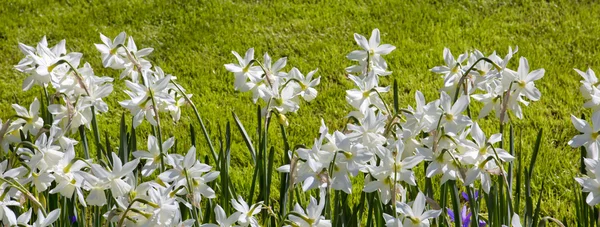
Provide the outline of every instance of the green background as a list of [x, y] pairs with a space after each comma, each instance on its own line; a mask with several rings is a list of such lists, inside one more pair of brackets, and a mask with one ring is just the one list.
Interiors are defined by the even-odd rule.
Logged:
[[[380, 28], [382, 42], [394, 45], [398, 48], [386, 58], [394, 75], [381, 81], [383, 85], [392, 85], [392, 78], [399, 81], [401, 106], [414, 105], [414, 91], [421, 90], [429, 100], [437, 98], [442, 79], [428, 70], [434, 66], [444, 64], [442, 53], [444, 47], [450, 48], [455, 55], [468, 50], [479, 49], [487, 55], [496, 50], [503, 57], [509, 46], [519, 46], [519, 51], [509, 67], [516, 69], [519, 55], [527, 57], [532, 69], [545, 68], [547, 73], [536, 85], [543, 94], [541, 100], [524, 109], [525, 119], [513, 121], [517, 134], [521, 133], [523, 157], [528, 161], [536, 131], [544, 128], [544, 137], [533, 186], [536, 199], [544, 181], [542, 216], [571, 219], [575, 216], [574, 201], [579, 152], [567, 146], [567, 141], [577, 132], [568, 120], [571, 113], [578, 116], [589, 111], [582, 108], [583, 100], [578, 93], [579, 77], [572, 69], [598, 68], [600, 27], [598, 16], [600, 4], [574, 1], [539, 2], [527, 1], [381, 1], [219, 1], [200, 2], [184, 1], [63, 1], [57, 2], [35, 1], [1, 1], [0, 9], [0, 118], [6, 119], [14, 114], [10, 103], [28, 104], [41, 93], [39, 88], [23, 93], [20, 88], [25, 75], [14, 70], [13, 66], [23, 57], [17, 47], [18, 42], [34, 46], [45, 34], [51, 46], [63, 39], [67, 39], [67, 50], [84, 53], [83, 61], [91, 62], [96, 74], [118, 78], [120, 72], [101, 68], [100, 56], [93, 44], [100, 43], [99, 32], [113, 38], [122, 30], [133, 36], [139, 48], [154, 47], [149, 60], [177, 77], [180, 84], [194, 94], [195, 101], [214, 138], [218, 139], [218, 130], [231, 120], [231, 111], [235, 111], [250, 133], [256, 130], [256, 107], [251, 101], [251, 94], [233, 91], [233, 77], [222, 65], [236, 61], [231, 50], [243, 53], [250, 47], [255, 47], [257, 58], [267, 51], [273, 58], [288, 56], [288, 71], [293, 65], [305, 73], [316, 68], [321, 79], [318, 98], [310, 103], [304, 103], [298, 113], [288, 115], [291, 144], [312, 144], [322, 117], [331, 129], [343, 127], [343, 118], [351, 109], [344, 99], [345, 91], [354, 87], [345, 77], [344, 68], [353, 64], [345, 58], [347, 53], [358, 48], [353, 39], [354, 32], [368, 36], [373, 28]], [[233, 179], [238, 191], [248, 188], [252, 174], [250, 157], [236, 129], [231, 128], [235, 131], [232, 164]], [[99, 117], [101, 131], [107, 132], [114, 146], [118, 143], [118, 119], [124, 111], [116, 102], [127, 98], [122, 91], [124, 81], [115, 81], [115, 92], [106, 100], [111, 108], [109, 112]], [[165, 133], [180, 139], [178, 152], [184, 152], [189, 145], [187, 134], [190, 123], [197, 124], [189, 107], [180, 122], [174, 125], [164, 116]], [[487, 134], [496, 132], [499, 124], [491, 118], [479, 121]], [[281, 154], [282, 144], [275, 129], [272, 141]], [[199, 154], [206, 155], [209, 149], [204, 145], [199, 145]], [[148, 124], [144, 123], [138, 135], [148, 134]], [[145, 148], [145, 139], [138, 136], [140, 150]], [[199, 134], [198, 142], [205, 143]]]

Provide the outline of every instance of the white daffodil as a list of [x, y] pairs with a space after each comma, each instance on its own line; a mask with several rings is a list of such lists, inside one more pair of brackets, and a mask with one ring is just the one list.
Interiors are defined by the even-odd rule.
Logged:
[[473, 163], [482, 161], [490, 157], [496, 157], [496, 154], [500, 159], [499, 161], [507, 162], [511, 162], [515, 158], [505, 150], [500, 148], [495, 148], [491, 146], [496, 143], [501, 141], [502, 135], [501, 133], [491, 135], [488, 140], [485, 135], [481, 128], [479, 127], [478, 123], [475, 122], [471, 128], [470, 134], [474, 141], [466, 140], [462, 141], [466, 146], [469, 150], [463, 154], [463, 160], [468, 163], [473, 164]]
[[386, 138], [383, 135], [385, 128], [386, 121], [386, 116], [380, 112], [375, 114], [375, 111], [369, 108], [370, 109], [366, 109], [365, 116], [361, 121], [359, 125], [349, 124], [348, 123], [347, 127], [350, 132], [347, 136], [348, 137], [370, 149], [373, 149], [380, 145], [382, 145], [386, 142]]
[[112, 169], [110, 172], [100, 165], [94, 164], [91, 165], [92, 173], [101, 180], [106, 182], [107, 186], [111, 191], [113, 198], [123, 196], [130, 192], [133, 188], [133, 186], [126, 182], [128, 177], [132, 176], [133, 172], [136, 168], [139, 162], [139, 159], [135, 159], [132, 161], [123, 164], [121, 160], [115, 152], [111, 152], [112, 158]]
[[426, 203], [425, 197], [423, 193], [419, 192], [413, 203], [411, 208], [408, 204], [399, 202], [397, 205], [398, 211], [406, 217], [403, 224], [404, 227], [426, 227], [430, 226], [429, 219], [436, 218], [441, 214], [441, 210], [431, 210], [425, 211], [425, 207]]
[[1, 200], [0, 201], [0, 219], [5, 225], [12, 226], [17, 224], [17, 220], [16, 216], [13, 211], [8, 207], [11, 206], [22, 206], [19, 202], [11, 200], [10, 196], [6, 196]]
[[381, 44], [380, 37], [380, 33], [379, 29], [374, 29], [368, 41], [365, 37], [359, 34], [354, 33], [354, 38], [356, 42], [362, 49], [353, 51], [347, 55], [347, 58], [351, 60], [357, 61], [360, 63], [364, 62], [373, 63], [383, 69], [387, 69], [387, 62], [380, 56], [386, 55], [396, 49], [396, 47], [389, 44]]
[[126, 38], [126, 32], [122, 32], [118, 35], [112, 40], [100, 33], [100, 38], [104, 44], [95, 44], [96, 48], [101, 54], [102, 59], [102, 63], [105, 68], [109, 67], [115, 69], [120, 69], [124, 68], [125, 60], [121, 57], [119, 52], [123, 52], [122, 48], [119, 47], [125, 44], [124, 43]]
[[174, 188], [181, 187], [187, 187], [191, 186], [191, 192], [186, 192], [184, 189], [177, 194], [182, 194], [191, 193], [194, 197], [194, 202], [199, 204], [199, 202], [202, 196], [209, 198], [215, 198], [215, 191], [206, 184], [212, 181], [218, 177], [219, 173], [218, 171], [209, 172], [213, 169], [211, 166], [201, 163], [196, 158], [196, 151], [195, 147], [191, 147], [186, 155], [183, 159], [175, 157], [169, 158], [169, 163], [173, 168], [160, 173], [158, 177], [164, 182], [172, 183]]
[[13, 124], [18, 125], [22, 125], [21, 131], [26, 134], [30, 133], [36, 135], [41, 128], [42, 128], [44, 123], [43, 119], [39, 116], [40, 106], [39, 100], [36, 97], [30, 105], [29, 110], [28, 110], [21, 106], [17, 104], [11, 104], [16, 113], [18, 119], [13, 122]]
[[494, 83], [489, 83], [484, 85], [487, 93], [483, 94], [473, 94], [471, 97], [475, 100], [480, 102], [484, 104], [483, 108], [479, 111], [478, 118], [480, 119], [485, 117], [489, 115], [489, 113], [493, 110], [499, 119], [502, 109], [502, 94], [498, 94], [495, 88], [498, 86]]
[[301, 216], [300, 217], [295, 215], [289, 215], [288, 219], [296, 225], [293, 226], [304, 227], [331, 227], [331, 221], [326, 219], [321, 215], [325, 205], [325, 196], [322, 190], [319, 203], [315, 198], [311, 196], [309, 204], [305, 211], [298, 203], [294, 207], [294, 212]]
[[592, 123], [591, 125], [586, 121], [571, 115], [571, 120], [576, 129], [582, 134], [577, 135], [572, 138], [568, 143], [571, 147], [575, 148], [583, 146], [586, 148], [587, 154], [587, 158], [598, 159], [598, 154], [600, 150], [600, 141], [598, 135], [600, 135], [600, 112], [594, 112], [592, 116]]
[[306, 101], [309, 102], [313, 100], [317, 95], [317, 90], [313, 87], [316, 87], [320, 82], [320, 77], [318, 77], [313, 80], [313, 76], [318, 70], [314, 70], [308, 73], [305, 77], [298, 69], [294, 67], [288, 74], [287, 79], [293, 79], [297, 83], [292, 83], [292, 86], [295, 86], [296, 93], [300, 96]]
[[[597, 162], [593, 162], [585, 161], [586, 167], [593, 167], [593, 173], [594, 173], [592, 177], [586, 176], [579, 178], [574, 178], [581, 186], [583, 192], [588, 192], [588, 196], [586, 198], [586, 203], [591, 206], [595, 206], [596, 204], [600, 203], [600, 166]], [[595, 164], [595, 166], [590, 166], [591, 164]]]
[[233, 51], [231, 52], [236, 58], [238, 60], [238, 64], [231, 63], [229, 64], [225, 64], [225, 68], [230, 72], [234, 73], [235, 77], [235, 81], [234, 83], [235, 89], [244, 92], [248, 91], [251, 87], [247, 86], [247, 80], [251, 77], [260, 77], [263, 73], [261, 68], [258, 66], [253, 66], [254, 54], [254, 49], [250, 47], [245, 54], [243, 59], [237, 52]]
[[242, 214], [239, 212], [237, 212], [228, 217], [223, 209], [220, 205], [216, 205], [214, 209], [216, 221], [219, 224], [204, 224], [200, 226], [203, 227], [232, 227], [238, 221], [239, 217]]
[[439, 124], [445, 128], [446, 132], [458, 133], [464, 129], [467, 126], [471, 124], [471, 119], [461, 113], [466, 110], [469, 105], [469, 96], [465, 95], [459, 97], [453, 105], [452, 100], [450, 96], [444, 92], [441, 92], [440, 105], [443, 111], [443, 115], [440, 119], [441, 121]]
[[[130, 75], [132, 81], [137, 83], [139, 76], [144, 76], [139, 74], [138, 70], [145, 72], [151, 72], [152, 64], [147, 60], [143, 58], [153, 52], [153, 48], [146, 48], [139, 50], [132, 37], [130, 36], [127, 42], [127, 48], [129, 52], [130, 57], [126, 58], [126, 62], [124, 65], [125, 70], [123, 70], [120, 76], [120, 80]], [[130, 59], [133, 57], [135, 59]]]
[[168, 150], [173, 146], [175, 141], [173, 136], [170, 138], [163, 142], [163, 144], [158, 144], [158, 140], [153, 136], [149, 134], [147, 144], [147, 151], [138, 150], [133, 152], [133, 156], [138, 159], [145, 160], [145, 164], [142, 168], [142, 176], [146, 177], [151, 175], [159, 166], [161, 162], [160, 160], [161, 154], [161, 150], [159, 146], [162, 146], [162, 151], [166, 154], [168, 154]]
[[238, 196], [237, 199], [231, 199], [232, 207], [240, 214], [237, 221], [239, 225], [244, 227], [247, 226], [255, 227], [259, 227], [258, 220], [254, 216], [261, 212], [262, 206], [262, 202], [257, 203], [250, 206], [247, 204], [241, 196]]
[[534, 82], [540, 79], [544, 76], [545, 70], [543, 69], [538, 69], [531, 72], [529, 71], [530, 69], [529, 63], [525, 57], [521, 57], [518, 70], [516, 74], [508, 74], [515, 76], [513, 80], [515, 84], [512, 86], [514, 90], [514, 95], [518, 95], [522, 94], [530, 100], [535, 101], [539, 100], [541, 96], [541, 92], [536, 88]]
[[384, 213], [383, 215], [385, 222], [385, 226], [388, 227], [403, 227], [402, 220], [401, 218], [397, 218], [391, 215]]
[[439, 74], [443, 74], [444, 82], [444, 86], [447, 87], [454, 86], [456, 81], [458, 81], [464, 72], [462, 66], [463, 62], [469, 57], [469, 53], [464, 53], [460, 55], [455, 59], [451, 52], [448, 48], [444, 48], [443, 54], [444, 56], [444, 60], [447, 64], [444, 66], [437, 66], [432, 68], [431, 71]]
[[348, 78], [354, 82], [358, 88], [346, 91], [346, 101], [352, 105], [356, 109], [362, 112], [366, 112], [369, 107], [373, 105], [383, 111], [387, 110], [386, 109], [385, 104], [381, 99], [377, 93], [377, 92], [382, 93], [389, 91], [389, 87], [381, 87], [377, 86], [376, 81], [368, 79], [362, 79], [352, 75], [349, 75]]
[[85, 175], [90, 174], [81, 170], [85, 167], [87, 167], [86, 163], [80, 160], [73, 160], [75, 157], [74, 147], [70, 147], [66, 149], [63, 157], [59, 161], [56, 166], [52, 169], [57, 185], [48, 192], [51, 194], [60, 193], [63, 197], [72, 198], [75, 194], [80, 203], [84, 206], [86, 206], [85, 199], [83, 195], [82, 188], [85, 177]]
[[52, 226], [52, 222], [53, 223], [57, 220], [58, 220], [61, 210], [62, 209], [56, 209], [51, 212], [46, 216], [42, 213], [41, 209], [37, 209], [37, 220], [31, 225], [29, 224], [31, 217], [32, 209], [31, 211], [31, 207], [28, 211], [20, 215], [17, 219], [17, 225], [19, 226], [34, 227], [43, 227]]

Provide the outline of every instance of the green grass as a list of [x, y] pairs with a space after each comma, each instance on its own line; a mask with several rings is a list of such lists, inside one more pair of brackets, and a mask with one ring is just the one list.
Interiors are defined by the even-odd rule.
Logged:
[[[344, 68], [352, 64], [344, 55], [357, 48], [352, 37], [355, 32], [369, 36], [373, 27], [382, 30], [382, 40], [398, 48], [386, 58], [394, 75], [382, 82], [391, 85], [393, 78], [399, 81], [402, 106], [412, 104], [415, 90], [423, 90], [428, 100], [438, 97], [438, 89], [443, 81], [428, 70], [434, 66], [443, 64], [442, 49], [448, 46], [455, 54], [476, 48], [487, 54], [496, 49], [503, 56], [509, 46], [519, 45], [519, 56], [526, 56], [533, 69], [546, 68], [546, 76], [536, 84], [544, 96], [524, 109], [525, 119], [515, 121], [516, 131], [522, 133], [523, 152], [528, 159], [538, 129], [543, 127], [545, 134], [534, 181], [534, 193], [545, 183], [543, 214], [561, 219], [574, 217], [574, 177], [577, 172], [579, 152], [567, 146], [567, 141], [577, 133], [570, 123], [568, 115], [586, 113], [581, 106], [583, 101], [578, 92], [579, 76], [571, 69], [591, 67], [600, 70], [600, 21], [596, 19], [600, 4], [570, 1], [546, 2], [514, 1], [413, 2], [395, 1], [328, 1], [320, 4], [298, 1], [254, 1], [236, 2], [217, 0], [197, 3], [162, 1], [91, 1], [85, 2], [3, 1], [0, 6], [0, 118], [7, 119], [14, 113], [9, 104], [28, 105], [41, 90], [20, 91], [24, 75], [12, 68], [22, 57], [16, 43], [35, 44], [46, 34], [51, 45], [66, 38], [68, 51], [83, 52], [85, 61], [90, 62], [98, 75], [118, 77], [119, 71], [101, 69], [101, 60], [92, 43], [100, 43], [99, 32], [113, 38], [122, 30], [134, 37], [139, 47], [153, 47], [156, 51], [149, 57], [152, 62], [178, 78], [180, 84], [190, 91], [213, 136], [218, 139], [218, 126], [224, 127], [226, 121], [231, 121], [231, 111], [235, 111], [249, 132], [256, 132], [255, 108], [249, 94], [234, 92], [233, 78], [222, 65], [235, 61], [231, 51], [243, 52], [254, 46], [258, 57], [267, 52], [275, 58], [288, 56], [288, 69], [294, 66], [305, 72], [318, 68], [322, 78], [318, 97], [314, 102], [303, 105], [299, 112], [288, 116], [291, 122], [288, 130], [291, 144], [311, 144], [322, 117], [331, 129], [343, 126], [343, 118], [350, 109], [344, 99], [345, 91], [353, 85], [345, 79]], [[239, 134], [235, 134], [232, 161], [233, 178], [239, 192], [248, 187], [251, 176], [250, 157]], [[111, 110], [99, 118], [101, 131], [107, 131], [116, 146], [118, 139], [118, 118], [124, 111], [116, 102], [125, 98], [122, 81], [117, 81], [115, 92], [108, 100]], [[164, 131], [179, 138], [186, 138], [190, 123], [196, 124], [189, 108], [180, 122]], [[497, 131], [497, 123], [485, 119], [484, 128], [488, 134]], [[273, 144], [281, 151], [282, 141], [273, 137]], [[189, 142], [181, 140], [179, 152], [187, 149]], [[198, 152], [206, 156], [208, 148], [201, 144]], [[138, 136], [149, 133], [146, 122]], [[511, 67], [516, 69], [518, 60], [513, 59]], [[204, 143], [200, 135], [197, 141]]]

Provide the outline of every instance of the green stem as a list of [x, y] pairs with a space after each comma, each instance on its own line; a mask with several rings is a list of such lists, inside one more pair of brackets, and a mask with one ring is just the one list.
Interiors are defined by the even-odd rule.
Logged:
[[101, 160], [104, 153], [100, 143], [100, 136], [97, 122], [96, 115], [95, 107], [93, 106], [91, 106], [92, 116], [92, 129], [94, 136], [96, 148], [96, 151], [98, 160]]
[[[180, 86], [172, 80], [171, 81], [171, 82], [178, 90], [183, 96], [186, 101], [187, 102], [191, 105], [197, 119], [200, 124], [202, 131], [207, 142], [208, 143], [211, 154], [215, 163], [218, 163], [218, 159], [216, 154], [215, 149], [212, 143], [212, 141], [210, 137], [203, 121], [194, 102], [190, 99]], [[215, 165], [217, 169], [218, 171], [219, 169], [219, 165]]]
[[482, 61], [482, 60], [492, 64], [498, 71], [500, 71], [500, 67], [494, 62], [488, 58], [482, 57], [484, 58], [480, 58], [476, 61], [471, 66], [461, 77], [456, 89], [452, 103], [455, 103], [458, 98], [458, 93], [459, 95], [461, 85], [465, 82], [464, 81], [469, 74], [472, 69], [474, 69], [478, 62]]

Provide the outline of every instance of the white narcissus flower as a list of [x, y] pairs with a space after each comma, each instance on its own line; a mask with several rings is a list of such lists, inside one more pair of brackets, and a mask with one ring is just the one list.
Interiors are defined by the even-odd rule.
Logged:
[[385, 226], [388, 227], [403, 227], [402, 220], [401, 218], [397, 218], [391, 215], [384, 213], [383, 215], [385, 222]]
[[437, 66], [432, 68], [431, 71], [439, 74], [443, 74], [444, 80], [444, 86], [447, 87], [454, 86], [457, 81], [462, 77], [463, 72], [462, 63], [469, 57], [468, 53], [461, 54], [456, 60], [448, 48], [444, 48], [443, 54], [446, 65], [444, 66]]
[[294, 205], [294, 210], [297, 214], [303, 217], [299, 217], [295, 215], [289, 215], [288, 217], [289, 221], [293, 222], [297, 227], [331, 227], [331, 221], [326, 219], [322, 216], [322, 212], [324, 208], [325, 204], [325, 196], [324, 191], [321, 191], [320, 201], [318, 202], [314, 197], [310, 196], [310, 201], [305, 211], [299, 204]]
[[419, 192], [412, 205], [412, 207], [405, 203], [399, 202], [397, 205], [398, 211], [406, 217], [403, 224], [404, 227], [426, 227], [430, 226], [429, 219], [436, 218], [441, 214], [441, 210], [431, 210], [425, 211], [426, 201], [425, 197], [423, 193]]
[[156, 102], [156, 110], [158, 111], [162, 102], [170, 103], [174, 103], [173, 97], [166, 93], [171, 77], [168, 75], [161, 79], [157, 79], [151, 74], [144, 74], [146, 85], [138, 84], [130, 81], [126, 81], [126, 85], [130, 90], [125, 91], [131, 99], [118, 102], [123, 107], [129, 110], [134, 117], [133, 122], [134, 129], [135, 128], [140, 125], [145, 117], [151, 125], [157, 126], [157, 122], [155, 118], [156, 114], [153, 107], [152, 96]]
[[449, 95], [442, 91], [440, 101], [440, 105], [443, 111], [443, 116], [439, 119], [441, 119], [440, 125], [443, 126], [446, 132], [451, 132], [457, 134], [463, 130], [466, 127], [471, 124], [471, 119], [461, 113], [466, 110], [469, 105], [469, 96], [465, 95], [461, 96], [457, 99], [455, 103], [452, 103], [452, 99]]
[[200, 226], [203, 227], [229, 227], [234, 226], [234, 225], [238, 220], [241, 212], [237, 212], [228, 217], [223, 209], [220, 205], [216, 205], [214, 209], [216, 221], [219, 224], [204, 224]]
[[229, 64], [225, 64], [225, 68], [230, 72], [234, 73], [235, 77], [234, 88], [244, 93], [252, 88], [247, 84], [247, 80], [251, 77], [260, 77], [263, 73], [261, 68], [257, 66], [253, 66], [252, 61], [253, 63], [254, 57], [254, 49], [250, 47], [245, 54], [243, 59], [237, 52], [233, 51], [231, 52], [236, 58], [238, 60], [238, 64], [231, 63]]
[[150, 135], [148, 136], [147, 147], [148, 151], [141, 151], [143, 150], [134, 151], [133, 154], [134, 157], [139, 159], [146, 160], [146, 161], [142, 169], [142, 176], [146, 177], [151, 175], [159, 166], [161, 162], [160, 159], [161, 154], [160, 150], [161, 150], [159, 146], [162, 146], [162, 151], [166, 154], [168, 154], [168, 150], [173, 146], [175, 141], [173, 136], [166, 140], [162, 145], [158, 144], [158, 140], [154, 136]]
[[[148, 220], [148, 226], [169, 226], [174, 225], [179, 223], [181, 219], [181, 214], [179, 205], [180, 199], [172, 193], [174, 189], [173, 187], [165, 187], [155, 184], [147, 189], [148, 200], [154, 204], [151, 211], [152, 215]], [[180, 202], [183, 202], [182, 198]]]
[[352, 105], [355, 109], [359, 110], [364, 113], [372, 105], [373, 105], [383, 111], [387, 110], [385, 104], [376, 92], [383, 93], [389, 91], [389, 87], [379, 87], [375, 80], [369, 79], [367, 78], [363, 79], [349, 74], [348, 78], [354, 82], [358, 88], [346, 91], [346, 101]]
[[[347, 55], [347, 58], [351, 60], [358, 61], [360, 65], [372, 64], [384, 70], [387, 69], [387, 62], [380, 56], [386, 55], [396, 49], [396, 47], [389, 44], [381, 44], [380, 37], [380, 33], [379, 29], [374, 29], [368, 41], [365, 37], [359, 34], [354, 33], [354, 38], [356, 42], [362, 49], [353, 51]], [[357, 72], [351, 67], [347, 68], [347, 71]], [[377, 75], [386, 75], [384, 73]], [[365, 69], [368, 67], [360, 67]]]
[[103, 43], [104, 44], [95, 44], [96, 48], [101, 54], [102, 59], [102, 63], [105, 68], [109, 67], [115, 69], [120, 69], [124, 68], [125, 60], [121, 57], [119, 52], [123, 52], [122, 48], [119, 47], [125, 44], [124, 43], [126, 38], [126, 33], [122, 31], [119, 35], [112, 40], [100, 33], [100, 37]]
[[598, 89], [598, 79], [594, 72], [590, 67], [585, 73], [580, 70], [576, 69], [575, 70], [583, 79], [581, 81], [580, 92], [586, 102], [583, 106], [586, 108], [591, 108], [595, 113], [600, 107], [600, 89]]
[[374, 150], [378, 146], [382, 145], [386, 142], [386, 138], [383, 135], [385, 128], [386, 121], [387, 117], [380, 112], [376, 113], [373, 109], [369, 108], [364, 112], [365, 118], [361, 120], [360, 125], [348, 124], [347, 128], [351, 133], [348, 134], [347, 137], [358, 143], [360, 143], [369, 149]]
[[598, 159], [600, 148], [600, 141], [598, 135], [600, 135], [600, 112], [594, 112], [592, 116], [592, 123], [591, 125], [586, 121], [571, 115], [571, 121], [575, 127], [581, 134], [574, 136], [568, 143], [571, 147], [575, 148], [583, 146], [585, 147], [587, 154], [586, 158]]
[[[131, 57], [126, 58], [126, 63], [124, 64], [125, 70], [123, 70], [120, 76], [121, 79], [126, 78], [124, 77], [130, 76], [132, 81], [137, 83], [139, 76], [145, 76], [139, 74], [138, 70], [145, 72], [151, 72], [152, 64], [147, 60], [143, 58], [153, 52], [153, 48], [146, 48], [139, 50], [132, 37], [130, 36], [127, 42], [127, 48], [129, 52], [135, 60], [135, 62], [130, 59]], [[141, 66], [141, 69], [137, 68]]]
[[587, 168], [592, 170], [590, 176], [586, 176], [579, 178], [574, 179], [581, 185], [583, 192], [590, 192], [586, 198], [586, 203], [591, 206], [595, 206], [596, 204], [600, 203], [600, 165], [598, 165], [597, 161], [590, 161], [595, 159], [589, 159], [585, 158], [585, 164]]
[[288, 74], [288, 79], [294, 79], [296, 83], [292, 83], [297, 94], [302, 97], [305, 101], [309, 102], [313, 100], [317, 95], [317, 90], [313, 87], [316, 87], [320, 82], [320, 76], [313, 80], [313, 76], [318, 70], [314, 70], [308, 73], [305, 77], [298, 69], [294, 67]]
[[540, 79], [544, 76], [545, 70], [543, 69], [538, 69], [531, 72], [529, 71], [530, 69], [529, 63], [525, 57], [521, 57], [518, 70], [516, 74], [511, 74], [515, 76], [513, 80], [515, 84], [512, 86], [514, 90], [514, 95], [523, 95], [532, 101], [536, 101], [540, 99], [541, 93], [535, 86], [534, 82]]
[[489, 139], [487, 139], [483, 131], [479, 126], [476, 121], [471, 128], [470, 134], [474, 141], [467, 140], [463, 140], [462, 143], [464, 143], [469, 150], [464, 153], [462, 160], [469, 164], [473, 164], [476, 162], [482, 161], [490, 157], [496, 157], [496, 154], [500, 160], [498, 161], [506, 162], [510, 162], [514, 160], [514, 157], [505, 150], [501, 148], [494, 148], [493, 145], [494, 144], [501, 141], [502, 136], [503, 135], [499, 133], [491, 135]]
[[81, 189], [85, 180], [85, 175], [90, 174], [81, 170], [88, 165], [84, 161], [80, 160], [73, 161], [75, 154], [74, 147], [70, 145], [66, 150], [63, 157], [59, 161], [52, 169], [57, 185], [48, 192], [51, 194], [60, 193], [63, 197], [72, 198], [75, 194], [80, 204], [87, 206]]
[[[219, 173], [218, 171], [209, 172], [213, 169], [211, 166], [199, 162], [196, 158], [196, 147], [191, 147], [185, 157], [182, 160], [180, 155], [169, 155], [168, 164], [174, 168], [161, 172], [158, 177], [164, 182], [172, 182], [174, 187], [187, 187], [191, 186], [192, 193], [195, 204], [199, 204], [201, 197], [214, 198], [215, 194], [214, 190], [207, 185], [207, 183], [212, 181], [218, 177]], [[184, 194], [189, 193], [187, 190], [182, 190], [176, 194]]]
[[[519, 215], [516, 213], [514, 213], [511, 219], [511, 227], [522, 227], [522, 226]], [[504, 224], [503, 227], [506, 227]]]
[[249, 206], [241, 196], [238, 196], [237, 199], [231, 199], [231, 202], [234, 209], [240, 214], [238, 219], [237, 221], [240, 226], [244, 226], [259, 227], [259, 225], [258, 221], [254, 216], [261, 212], [262, 206], [262, 202], [259, 202], [250, 206]]
[[484, 84], [486, 93], [484, 94], [473, 94], [471, 97], [475, 100], [483, 103], [484, 105], [480, 111], [478, 115], [479, 119], [483, 118], [489, 115], [489, 113], [493, 110], [499, 119], [502, 109], [502, 94], [498, 94], [496, 90], [496, 84], [492, 83]]
[[41, 128], [42, 128], [44, 123], [43, 119], [39, 116], [40, 106], [39, 100], [36, 97], [30, 105], [29, 110], [28, 110], [21, 106], [17, 104], [11, 104], [16, 113], [17, 120], [14, 121], [13, 124], [18, 125], [22, 125], [22, 131], [26, 134], [30, 133], [36, 135]]
[[0, 220], [6, 225], [12, 226], [17, 224], [17, 220], [16, 216], [13, 211], [8, 207], [11, 206], [22, 206], [19, 202], [11, 200], [10, 196], [5, 196], [0, 202]]
[[135, 170], [139, 162], [139, 159], [135, 159], [132, 161], [123, 164], [121, 160], [115, 152], [111, 152], [112, 158], [112, 171], [108, 171], [103, 167], [97, 164], [92, 164], [92, 173], [101, 180], [106, 182], [107, 186], [111, 191], [113, 198], [115, 198], [126, 195], [128, 193], [133, 189], [133, 186], [126, 182], [127, 178], [133, 174], [133, 170]]
[[34, 227], [45, 227], [50, 226], [57, 220], [58, 220], [61, 210], [62, 209], [56, 209], [49, 213], [48, 214], [46, 218], [40, 209], [37, 209], [37, 220], [31, 225], [29, 224], [31, 217], [32, 209], [31, 211], [31, 207], [28, 211], [20, 215], [17, 219], [17, 225], [19, 226]]

